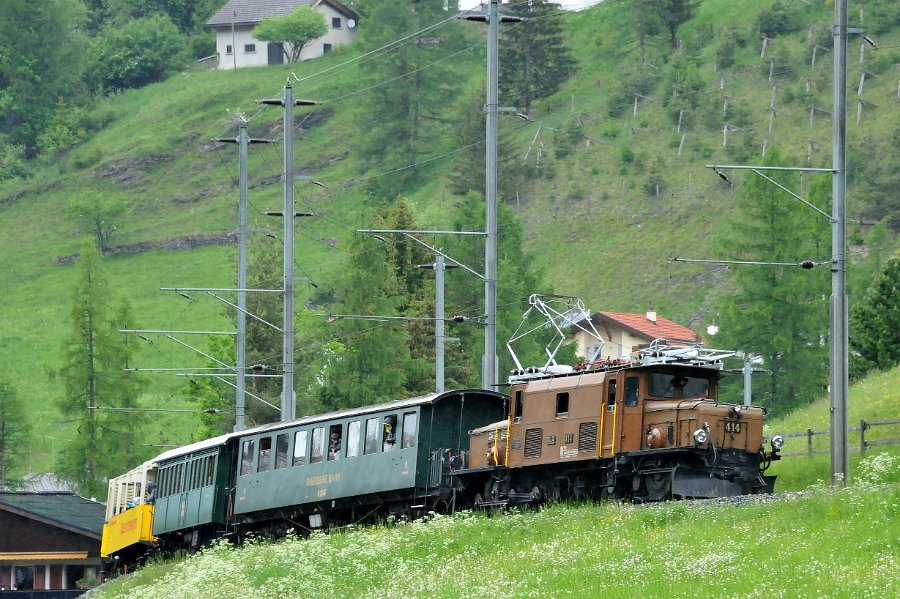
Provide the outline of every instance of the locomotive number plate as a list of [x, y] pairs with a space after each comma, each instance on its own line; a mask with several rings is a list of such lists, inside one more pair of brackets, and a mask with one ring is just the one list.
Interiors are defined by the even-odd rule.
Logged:
[[741, 433], [742, 429], [742, 422], [726, 421], [724, 424], [724, 429], [726, 433], [730, 433], [737, 434]]

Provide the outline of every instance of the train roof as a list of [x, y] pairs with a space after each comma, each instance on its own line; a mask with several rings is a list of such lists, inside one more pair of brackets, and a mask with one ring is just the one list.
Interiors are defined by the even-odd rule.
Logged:
[[437, 403], [455, 397], [474, 394], [491, 396], [501, 401], [505, 401], [508, 395], [496, 391], [480, 389], [464, 389], [438, 393], [431, 393], [421, 396], [344, 410], [303, 417], [290, 421], [282, 421], [269, 423], [237, 432], [224, 434], [167, 451], [159, 455], [151, 461], [157, 463], [177, 458], [181, 456], [206, 450], [224, 445], [232, 438], [252, 435], [285, 428], [325, 421], [353, 417], [373, 413], [404, 409], [412, 407]]

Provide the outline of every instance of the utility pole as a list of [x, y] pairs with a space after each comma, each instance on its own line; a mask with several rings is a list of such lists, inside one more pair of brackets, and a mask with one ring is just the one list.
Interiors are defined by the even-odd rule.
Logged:
[[307, 100], [294, 100], [293, 89], [290, 84], [285, 84], [283, 100], [261, 100], [263, 104], [284, 106], [284, 164], [283, 168], [284, 202], [282, 215], [284, 220], [283, 288], [284, 302], [282, 375], [281, 421], [293, 420], [296, 416], [296, 405], [293, 380], [294, 368], [293, 356], [295, 327], [294, 320], [294, 221], [296, 216], [294, 208], [293, 129], [293, 109], [295, 105], [314, 105], [318, 103]]
[[833, 29], [834, 47], [833, 153], [832, 178], [832, 293], [830, 301], [831, 334], [830, 338], [831, 458], [832, 485], [843, 486], [849, 483], [848, 412], [848, 309], [846, 289], [846, 107], [848, 12], [846, 0], [835, 0], [835, 25]]
[[486, 389], [494, 387], [498, 382], [498, 360], [496, 350], [496, 307], [497, 285], [497, 187], [498, 103], [499, 37], [499, 8], [500, 0], [490, 0], [488, 20], [487, 60], [486, 144], [486, 229], [485, 264], [485, 296], [486, 318], [482, 379], [482, 387]]
[[502, 108], [498, 107], [499, 29], [500, 22], [521, 22], [523, 18], [510, 16], [501, 16], [499, 10], [501, 0], [491, 0], [486, 14], [465, 14], [464, 19], [474, 21], [486, 21], [488, 26], [487, 41], [487, 83], [485, 111], [486, 116], [486, 227], [485, 264], [485, 333], [484, 352], [482, 360], [482, 388], [491, 388], [498, 384], [498, 363], [496, 347], [497, 246], [497, 192], [498, 112], [515, 112], [515, 108]]
[[246, 306], [247, 289], [246, 284], [248, 220], [248, 144], [271, 143], [268, 139], [248, 139], [246, 120], [241, 120], [237, 139], [217, 139], [216, 141], [224, 143], [237, 143], [239, 147], [239, 166], [238, 255], [238, 268], [236, 316], [236, 361], [235, 368], [236, 376], [235, 387], [236, 391], [234, 432], [245, 430], [246, 396], [246, 317], [248, 313]]
[[445, 335], [445, 294], [444, 273], [445, 269], [459, 268], [457, 263], [446, 264], [444, 255], [437, 253], [435, 263], [431, 264], [419, 265], [419, 268], [435, 270], [436, 280], [435, 329], [435, 354], [436, 358], [435, 369], [435, 376], [436, 380], [435, 389], [437, 393], [443, 393], [445, 389], [445, 348], [447, 339]]

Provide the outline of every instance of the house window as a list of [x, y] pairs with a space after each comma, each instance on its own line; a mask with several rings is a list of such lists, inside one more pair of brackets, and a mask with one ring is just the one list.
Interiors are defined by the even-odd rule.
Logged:
[[342, 25], [341, 20], [341, 18], [337, 17], [333, 17], [332, 20], [332, 27], [335, 29], [341, 29]]
[[232, 45], [226, 45], [226, 49], [225, 51], [226, 55], [230, 55], [233, 53], [233, 49]]
[[332, 44], [326, 43], [324, 44], [323, 45], [323, 54], [331, 53], [332, 49]]
[[257, 52], [256, 51], [256, 44], [245, 44], [244, 46], [244, 50], [245, 54], [249, 54]]

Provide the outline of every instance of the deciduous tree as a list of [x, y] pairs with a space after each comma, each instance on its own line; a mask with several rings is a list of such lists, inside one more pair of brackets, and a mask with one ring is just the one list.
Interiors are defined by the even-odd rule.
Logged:
[[280, 44], [283, 52], [290, 62], [295, 62], [299, 60], [302, 50], [312, 41], [324, 35], [328, 32], [328, 27], [322, 14], [308, 7], [301, 7], [282, 17], [270, 17], [265, 19], [253, 29], [253, 34], [257, 39]]

